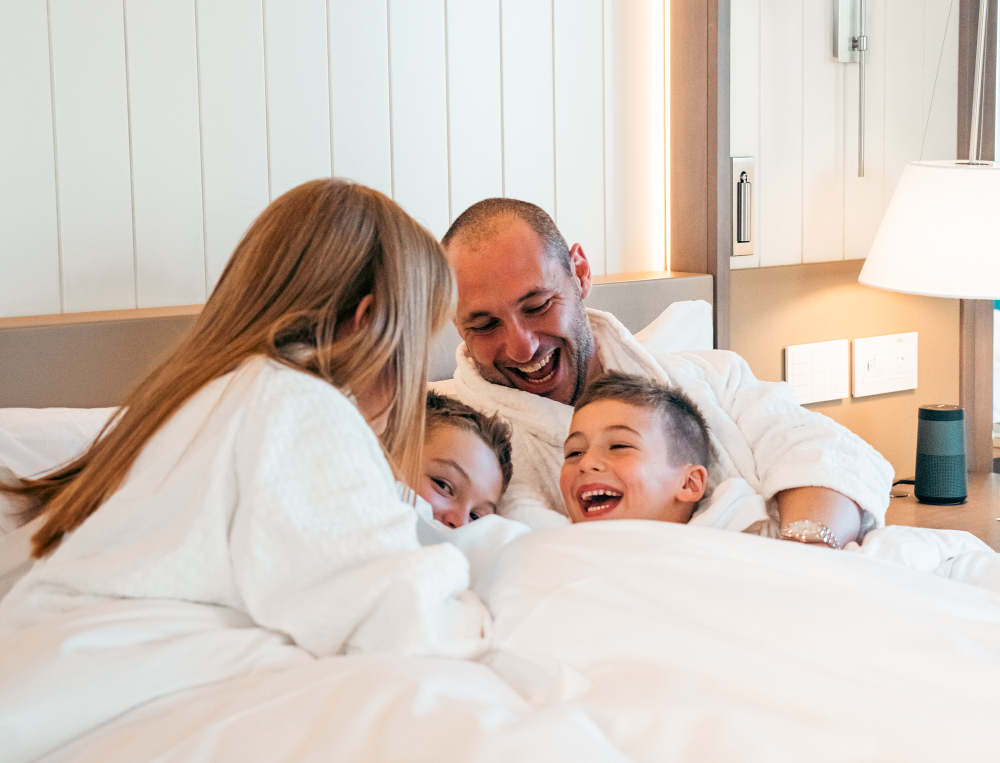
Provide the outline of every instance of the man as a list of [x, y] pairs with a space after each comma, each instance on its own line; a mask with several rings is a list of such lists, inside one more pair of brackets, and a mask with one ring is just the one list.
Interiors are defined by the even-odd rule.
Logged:
[[835, 422], [799, 407], [788, 385], [757, 381], [744, 361], [733, 353], [718, 351], [671, 354], [646, 352], [612, 315], [584, 308], [582, 301], [591, 289], [590, 266], [579, 243], [569, 247], [549, 216], [536, 205], [512, 199], [488, 199], [474, 205], [457, 218], [442, 240], [456, 273], [459, 293], [455, 322], [464, 342], [454, 380], [441, 388], [472, 407], [506, 417], [514, 428], [514, 475], [500, 512], [536, 526], [563, 521], [545, 510], [564, 512], [557, 482], [574, 401], [590, 380], [609, 370], [640, 374], [681, 387], [697, 404], [708, 422], [715, 456], [709, 470], [709, 491], [728, 477], [742, 477], [767, 500], [773, 534], [789, 539], [840, 547], [884, 520], [893, 469], [871, 447]]

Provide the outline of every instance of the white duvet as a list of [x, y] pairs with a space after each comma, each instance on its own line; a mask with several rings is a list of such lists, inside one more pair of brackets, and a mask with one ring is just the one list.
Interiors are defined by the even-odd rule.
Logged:
[[[475, 587], [494, 615], [494, 649], [480, 661], [382, 656], [312, 657], [291, 646], [266, 645], [272, 665], [155, 700], [64, 746], [43, 760], [111, 763], [141, 760], [234, 763], [250, 760], [315, 761], [891, 761], [996, 760], [995, 723], [1000, 714], [1000, 595], [987, 588], [947, 579], [863, 554], [836, 552], [736, 533], [665, 523], [628, 521], [594, 523], [528, 533], [501, 548]], [[97, 702], [83, 674], [67, 706]], [[77, 649], [101, 637], [97, 627], [65, 641]], [[219, 663], [247, 658], [227, 652], [211, 655]]]

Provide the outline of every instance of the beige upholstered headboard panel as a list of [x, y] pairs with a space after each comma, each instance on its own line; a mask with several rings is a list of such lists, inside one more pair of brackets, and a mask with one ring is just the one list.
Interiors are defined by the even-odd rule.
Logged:
[[[102, 407], [120, 404], [129, 389], [154, 368], [193, 324], [201, 307], [190, 306], [0, 319], [0, 407]], [[633, 332], [648, 324], [673, 301], [693, 299], [712, 301], [712, 276], [681, 273], [639, 273], [598, 278], [586, 305], [613, 313]], [[450, 378], [455, 366], [454, 353], [460, 339], [450, 323], [437, 341], [431, 360], [431, 379]]]

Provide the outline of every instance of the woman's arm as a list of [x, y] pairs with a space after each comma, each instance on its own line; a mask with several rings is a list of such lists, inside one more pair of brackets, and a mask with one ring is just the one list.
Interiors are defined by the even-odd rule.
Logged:
[[287, 634], [317, 656], [347, 652], [388, 652], [469, 657], [483, 650], [490, 616], [475, 596], [468, 591], [468, 562], [450, 543], [420, 548], [415, 533], [416, 511], [398, 499], [393, 476], [376, 438], [352, 404], [331, 386], [298, 372], [281, 369], [247, 411], [240, 435], [236, 463], [238, 497], [230, 534], [230, 546], [235, 580], [247, 611], [256, 623]]

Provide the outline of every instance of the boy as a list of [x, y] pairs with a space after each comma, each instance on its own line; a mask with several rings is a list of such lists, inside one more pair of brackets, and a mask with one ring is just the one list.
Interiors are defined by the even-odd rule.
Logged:
[[711, 448], [706, 424], [696, 406], [681, 392], [644, 378], [618, 373], [608, 373], [591, 384], [575, 404], [570, 433], [565, 442], [565, 458], [560, 477], [560, 486], [569, 517], [574, 523], [606, 519], [643, 519], [687, 523], [705, 492]]
[[428, 392], [421, 480], [417, 490], [418, 495], [430, 504], [435, 519], [452, 528], [460, 527], [483, 516], [496, 513], [496, 507], [511, 478], [511, 431], [509, 425], [496, 416], [487, 416], [449, 397]]

